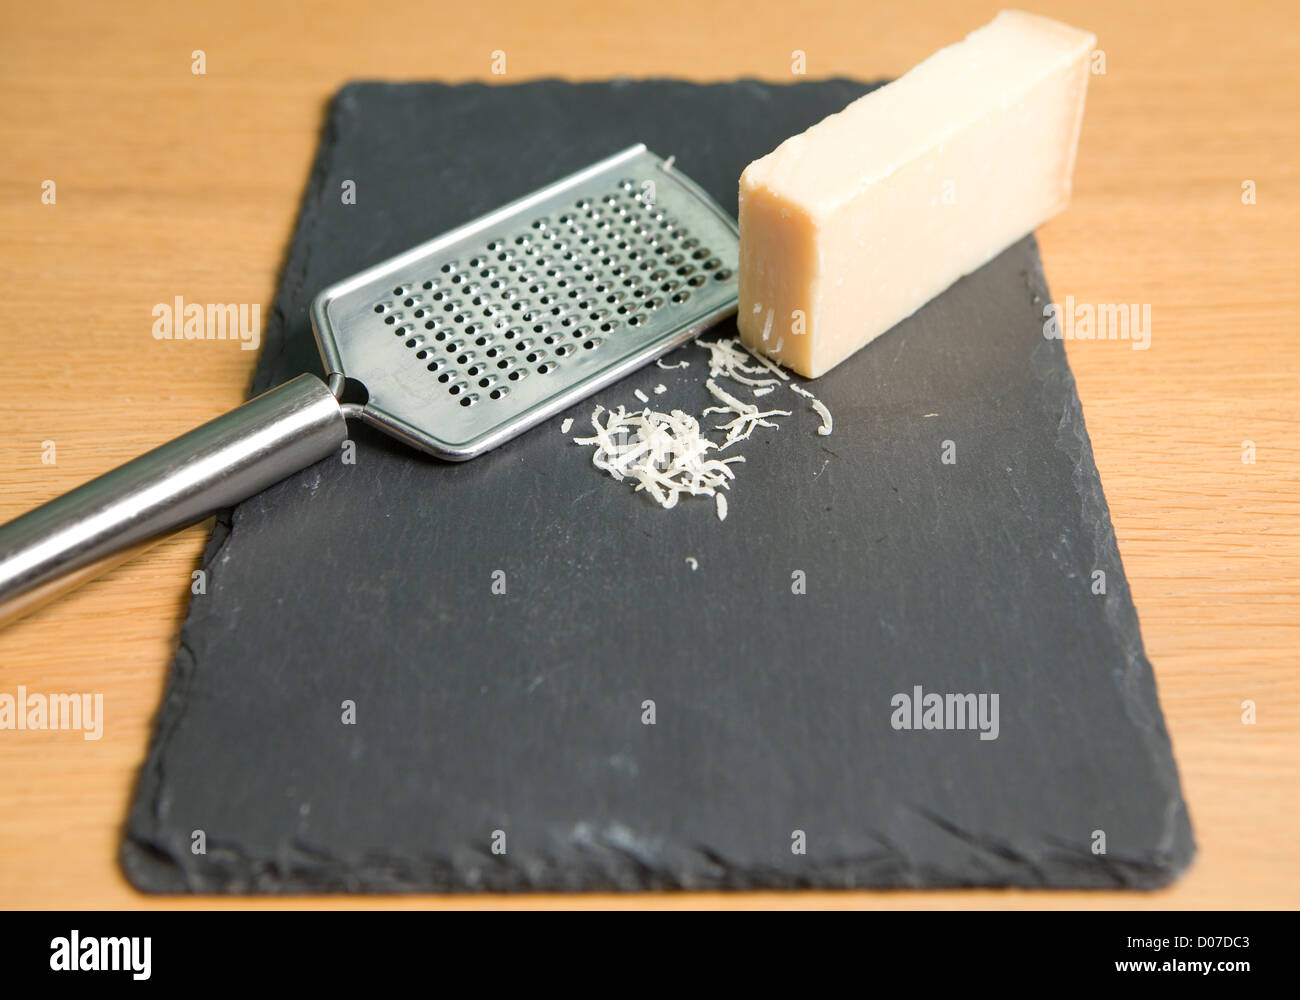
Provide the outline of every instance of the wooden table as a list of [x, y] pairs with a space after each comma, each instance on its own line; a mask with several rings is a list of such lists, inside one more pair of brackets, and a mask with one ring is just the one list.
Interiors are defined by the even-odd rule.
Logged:
[[[1038, 232], [1048, 277], [1057, 299], [1152, 305], [1152, 346], [1141, 353], [1123, 341], [1067, 344], [1174, 743], [1201, 852], [1193, 868], [1173, 889], [1151, 894], [992, 892], [252, 900], [255, 905], [388, 906], [1293, 907], [1300, 903], [1300, 521], [1300, 335], [1300, 12], [1282, 0], [1140, 6], [1128, 0], [1050, 1], [1039, 10], [1097, 32], [1107, 72], [1092, 79], [1072, 209]], [[496, 0], [463, 17], [450, 5], [376, 2], [341, 6], [256, 2], [4, 3], [0, 49], [0, 321], [6, 368], [7, 432], [0, 448], [0, 518], [5, 520], [241, 402], [256, 356], [228, 342], [158, 342], [150, 336], [154, 302], [260, 302], [266, 318], [329, 94], [354, 78], [520, 81], [546, 75], [791, 79], [792, 51], [805, 51], [808, 76], [891, 77], [991, 18], [997, 4], [892, 0], [884, 3], [618, 2]], [[104, 738], [87, 743], [78, 732], [0, 733], [0, 907], [249, 906], [249, 900], [153, 899], [135, 893], [116, 866], [117, 847], [136, 772], [142, 762], [204, 536], [196, 528], [0, 633], [0, 690], [102, 691], [107, 709]], [[505, 76], [491, 75], [495, 53], [505, 52]], [[42, 202], [44, 181], [55, 181], [55, 204]], [[1242, 723], [1245, 700], [1255, 702], [1256, 723]], [[1256, 204], [1242, 203], [1245, 182], [1253, 182]], [[207, 73], [191, 72], [201, 48]]]

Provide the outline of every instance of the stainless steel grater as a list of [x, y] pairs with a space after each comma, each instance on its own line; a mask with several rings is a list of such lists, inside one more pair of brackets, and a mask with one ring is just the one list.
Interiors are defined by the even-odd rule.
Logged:
[[304, 374], [229, 413], [0, 527], [0, 624], [128, 557], [152, 541], [235, 503], [336, 452], [347, 438], [346, 417], [355, 417], [444, 460], [466, 460], [488, 451], [678, 346], [736, 310], [737, 225], [700, 187], [639, 144], [324, 290], [312, 301], [311, 320], [329, 380]]

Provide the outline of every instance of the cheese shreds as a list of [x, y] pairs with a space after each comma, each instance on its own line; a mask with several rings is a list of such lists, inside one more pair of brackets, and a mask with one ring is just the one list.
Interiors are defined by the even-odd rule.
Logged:
[[[696, 344], [710, 352], [709, 365], [711, 379], [723, 376], [746, 386], [754, 387], [775, 386], [778, 379], [766, 377], [756, 378], [775, 368], [771, 363], [743, 349], [737, 337], [729, 340], [711, 341], [697, 340]], [[752, 359], [759, 364], [749, 364]]]
[[833, 423], [832, 417], [827, 407], [819, 400], [814, 398], [810, 400], [812, 406], [817, 412], [822, 420], [822, 424], [817, 431], [818, 435], [823, 436], [828, 436], [832, 433]]
[[685, 560], [692, 571], [696, 571], [699, 564], [697, 558], [688, 555]]
[[683, 360], [676, 364], [666, 364], [663, 359], [657, 359], [656, 364], [659, 368], [667, 370], [682, 369], [689, 367], [689, 361]]
[[[631, 412], [621, 405], [612, 411], [598, 404], [591, 416], [593, 435], [571, 439], [577, 444], [594, 447], [591, 464], [617, 481], [628, 483], [666, 509], [675, 508], [682, 496], [714, 496], [718, 520], [727, 518], [728, 503], [722, 491], [729, 490], [736, 474], [730, 466], [746, 461], [739, 453], [724, 457], [719, 454], [750, 438], [756, 428], [779, 428], [776, 418], [792, 416], [791, 410], [765, 409], [737, 397], [718, 382], [727, 379], [758, 397], [767, 396], [784, 382], [791, 390], [808, 399], [822, 421], [817, 433], [823, 436], [831, 434], [831, 412], [807, 390], [790, 380], [789, 374], [772, 361], [745, 348], [736, 337], [712, 341], [697, 340], [695, 344], [709, 353], [709, 375], [704, 384], [716, 404], [705, 407], [700, 419], [677, 408], [665, 413], [647, 407]], [[702, 417], [715, 414], [728, 418], [712, 427], [724, 435], [719, 441], [701, 427]], [[660, 358], [658, 366], [671, 369], [689, 367], [688, 360], [666, 366]], [[642, 404], [650, 400], [640, 389], [633, 391]], [[566, 418], [561, 428], [566, 434], [574, 421]], [[654, 387], [655, 395], [668, 391], [664, 385]]]
[[812, 407], [820, 416], [822, 423], [816, 432], [821, 436], [828, 436], [832, 433], [833, 421], [832, 416], [828, 408], [809, 391], [793, 383], [790, 386], [791, 390], [808, 399]]
[[792, 411], [778, 410], [760, 411], [757, 406], [740, 401], [719, 387], [713, 379], [708, 379], [705, 386], [715, 398], [724, 405], [707, 407], [703, 412], [707, 415], [713, 413], [733, 413], [737, 415], [731, 421], [717, 426], [717, 429], [726, 431], [728, 437], [722, 447], [726, 448], [738, 441], [748, 439], [757, 425], [774, 428], [779, 425], [765, 418], [773, 416], [790, 416]]
[[659, 384], [654, 387], [654, 394], [662, 394], [667, 391], [667, 387], [663, 384]]
[[573, 424], [573, 418], [567, 418], [561, 423], [561, 434], [567, 434], [570, 430]]
[[769, 370], [783, 381], [789, 381], [789, 374], [786, 372], [770, 359], [760, 354], [744, 349], [762, 366]]
[[[743, 455], [724, 459], [708, 457], [708, 452], [719, 450], [719, 445], [701, 434], [698, 420], [678, 409], [666, 414], [647, 409], [630, 414], [621, 406], [613, 412], [597, 405], [591, 420], [595, 435], [584, 438], [574, 438], [575, 443], [595, 446], [592, 464], [618, 481], [633, 480], [635, 491], [645, 491], [666, 510], [675, 507], [681, 495], [713, 495], [735, 477], [729, 465], [744, 461]], [[608, 415], [604, 423], [600, 419], [603, 413]]]

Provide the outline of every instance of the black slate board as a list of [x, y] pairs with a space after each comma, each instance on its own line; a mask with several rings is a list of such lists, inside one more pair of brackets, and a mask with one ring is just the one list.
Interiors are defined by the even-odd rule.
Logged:
[[[1153, 887], [1188, 865], [1194, 849], [1174, 761], [1063, 347], [1040, 333], [1047, 291], [1033, 238], [1022, 241], [814, 385], [835, 416], [834, 435], [817, 437], [818, 417], [790, 392], [780, 402], [795, 414], [747, 443], [725, 523], [706, 499], [666, 512], [591, 468], [590, 450], [571, 444], [592, 406], [576, 406], [571, 436], [555, 421], [470, 464], [442, 465], [358, 427], [356, 465], [329, 460], [242, 504], [208, 547], [208, 593], [194, 598], [126, 833], [122, 861], [133, 884], [150, 891], [463, 890], [945, 886]], [[638, 140], [669, 156], [732, 211], [743, 165], [869, 88], [840, 79], [778, 87], [749, 81], [707, 87], [669, 81], [504, 86], [348, 85], [334, 100], [265, 340], [255, 391], [319, 367], [306, 310], [316, 289]], [[1000, 733], [895, 730], [891, 698], [920, 685], [925, 692], [998, 694]], [[699, 413], [705, 404], [703, 349], [688, 346], [684, 372], [649, 368], [599, 399], [634, 404], [633, 389], [668, 385], [667, 402]], [[341, 203], [343, 181], [356, 181], [357, 205]], [[494, 570], [506, 572], [507, 594], [491, 594]], [[1106, 594], [1092, 594], [1093, 571], [1106, 572]], [[356, 724], [342, 724], [343, 701], [356, 702]], [[806, 573], [806, 595], [791, 593], [794, 571]], [[956, 465], [940, 461], [945, 440], [955, 445]], [[655, 702], [655, 725], [642, 724], [645, 701]], [[506, 853], [493, 853], [494, 831], [504, 831]]]

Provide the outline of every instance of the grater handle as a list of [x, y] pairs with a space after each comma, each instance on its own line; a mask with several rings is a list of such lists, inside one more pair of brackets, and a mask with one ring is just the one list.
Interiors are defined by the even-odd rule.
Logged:
[[23, 515], [0, 528], [0, 626], [128, 558], [159, 538], [201, 520], [336, 452], [347, 438], [344, 410], [328, 386], [317, 376], [305, 374]]

